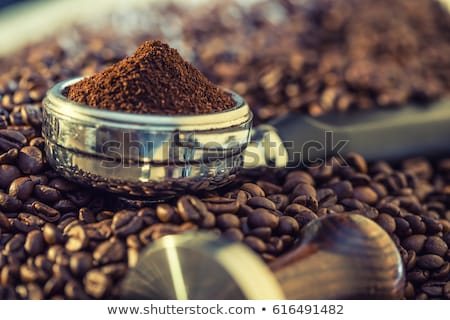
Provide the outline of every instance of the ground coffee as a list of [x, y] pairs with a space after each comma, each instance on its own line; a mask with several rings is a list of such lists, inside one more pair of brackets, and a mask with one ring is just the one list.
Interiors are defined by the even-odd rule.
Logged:
[[232, 108], [235, 104], [230, 95], [214, 85], [193, 66], [182, 58], [177, 51], [161, 41], [147, 41], [139, 47], [134, 54], [109, 67], [97, 74], [72, 85], [67, 91], [68, 98], [83, 104], [102, 109], [143, 114], [200, 114], [217, 112]]

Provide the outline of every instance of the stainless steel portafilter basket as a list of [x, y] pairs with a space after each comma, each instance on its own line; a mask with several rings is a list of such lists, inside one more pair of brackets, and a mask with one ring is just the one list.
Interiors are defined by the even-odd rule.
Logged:
[[46, 142], [46, 152], [50, 165], [58, 172], [69, 179], [98, 188], [131, 196], [143, 196], [149, 199], [154, 198], [161, 199], [186, 191], [210, 190], [224, 185], [231, 181], [243, 162], [243, 152], [249, 141], [253, 115], [244, 100], [237, 94], [229, 92], [236, 104], [233, 109], [212, 114], [175, 116], [135, 114], [98, 109], [79, 104], [66, 98], [63, 93], [65, 88], [81, 79], [77, 78], [61, 82], [50, 89], [43, 103], [43, 136]]
[[162, 200], [182, 192], [216, 189], [230, 182], [241, 167], [248, 169], [261, 167], [296, 168], [307, 165], [323, 164], [331, 156], [337, 156], [343, 166], [347, 165], [343, 156], [350, 152], [360, 153], [367, 161], [379, 160], [394, 161], [416, 156], [435, 156], [448, 155], [450, 151], [448, 141], [450, 134], [450, 99], [444, 99], [424, 106], [411, 104], [398, 108], [383, 109], [379, 108], [342, 114], [331, 113], [320, 117], [313, 117], [297, 112], [289, 113], [266, 124], [252, 128], [252, 113], [242, 97], [229, 91], [236, 104], [233, 109], [212, 114], [181, 116], [145, 115], [103, 110], [81, 105], [69, 100], [62, 94], [65, 88], [80, 78], [59, 83], [49, 91], [44, 101], [43, 118], [43, 135], [46, 141], [46, 150], [49, 163], [60, 173], [70, 179], [98, 188], [131, 196], [142, 196], [149, 200]]

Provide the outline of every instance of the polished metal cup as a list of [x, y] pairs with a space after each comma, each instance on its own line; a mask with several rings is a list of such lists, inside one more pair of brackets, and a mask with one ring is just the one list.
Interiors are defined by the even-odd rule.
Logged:
[[63, 94], [66, 88], [81, 79], [78, 78], [60, 82], [49, 90], [43, 104], [43, 129], [42, 133], [46, 143], [46, 152], [50, 165], [60, 174], [72, 180], [97, 188], [130, 196], [160, 199], [188, 191], [210, 190], [224, 185], [232, 180], [243, 163], [243, 152], [249, 142], [253, 115], [243, 98], [232, 92], [228, 91], [235, 103], [235, 107], [229, 110], [212, 114], [174, 116], [137, 114], [97, 109], [71, 101]]

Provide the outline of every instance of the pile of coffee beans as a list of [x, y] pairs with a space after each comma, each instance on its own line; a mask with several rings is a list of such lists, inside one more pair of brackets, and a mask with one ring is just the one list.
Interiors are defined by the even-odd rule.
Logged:
[[144, 206], [137, 202], [124, 202], [112, 195], [90, 190], [61, 178], [52, 171], [46, 162], [41, 134], [41, 102], [48, 87], [60, 80], [81, 75], [91, 75], [131, 53], [127, 51], [147, 39], [165, 39], [178, 45], [179, 50], [215, 82], [243, 94], [255, 111], [260, 122], [291, 109], [302, 109], [314, 115], [330, 110], [347, 110], [354, 107], [391, 106], [414, 100], [427, 101], [447, 94], [450, 57], [448, 35], [450, 16], [433, 0], [368, 1], [326, 0], [310, 1], [277, 0], [244, 7], [233, 3], [215, 4], [193, 11], [171, 5], [131, 14], [133, 21], [142, 21], [141, 28], [130, 29], [114, 18], [112, 25], [120, 24], [115, 32], [87, 31], [83, 28], [71, 29], [70, 33], [38, 43], [0, 60], [0, 299], [41, 299], [118, 298], [120, 293], [120, 283], [129, 268], [135, 265], [140, 251], [145, 245], [165, 235], [198, 229], [205, 229], [245, 243], [268, 262], [289, 251], [299, 231], [310, 221], [325, 215], [353, 212], [373, 219], [389, 233], [398, 247], [407, 271], [406, 299], [450, 299], [450, 158], [437, 159], [413, 158], [394, 165], [381, 161], [369, 164], [358, 154], [347, 154], [347, 167], [331, 159], [326, 165], [292, 170], [263, 170], [244, 173], [231, 185], [213, 192], [182, 195], [166, 203]]
[[197, 114], [217, 112], [232, 108], [235, 104], [231, 96], [211, 83], [194, 67], [182, 58], [177, 51], [161, 41], [147, 41], [139, 47], [133, 55], [124, 59], [93, 76], [82, 80], [67, 88], [67, 97], [72, 100], [95, 108], [134, 113], [157, 114]]

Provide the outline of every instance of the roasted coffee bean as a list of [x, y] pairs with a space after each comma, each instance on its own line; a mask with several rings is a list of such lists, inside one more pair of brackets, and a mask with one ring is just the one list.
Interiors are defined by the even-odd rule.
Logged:
[[0, 179], [0, 187], [3, 188], [7, 189], [10, 185], [12, 181], [21, 176], [21, 174], [19, 170], [16, 166], [12, 165], [5, 164], [1, 164], [0, 167], [0, 175], [3, 179]]
[[240, 226], [240, 222], [239, 218], [235, 215], [230, 213], [226, 213], [220, 215], [216, 217], [216, 224], [219, 228], [223, 229], [234, 228], [239, 228]]
[[[77, 189], [77, 186], [71, 182], [70, 182], [65, 179], [58, 177], [52, 179], [48, 182], [48, 186], [59, 190], [63, 192], [69, 192], [73, 191]], [[45, 184], [47, 183], [43, 183], [41, 184]]]
[[93, 223], [86, 225], [85, 230], [86, 228], [86, 233], [88, 236], [90, 240], [98, 241], [102, 241], [108, 239], [112, 234], [111, 222], [108, 218], [108, 220], [104, 220], [96, 223]]
[[16, 198], [12, 197], [7, 194], [0, 192], [0, 209], [10, 212], [19, 211], [22, 206], [22, 201]]
[[74, 280], [68, 280], [64, 287], [64, 292], [65, 296], [69, 299], [76, 300], [84, 300], [89, 299], [89, 297], [85, 292], [82, 285], [78, 282]]
[[278, 234], [283, 235], [291, 235], [296, 236], [296, 235], [300, 228], [299, 224], [298, 224], [297, 220], [292, 217], [288, 216], [283, 216], [279, 218], [279, 224], [277, 228], [277, 230]]
[[176, 213], [174, 209], [171, 205], [167, 204], [159, 204], [156, 209], [156, 214], [158, 218], [161, 222], [168, 222], [173, 220]]
[[435, 270], [432, 270], [430, 274], [430, 278], [436, 280], [443, 280], [448, 279], [448, 278], [450, 271], [450, 264], [449, 262], [445, 262], [441, 267]]
[[122, 260], [126, 255], [126, 250], [124, 244], [119, 240], [113, 238], [109, 240], [102, 243], [97, 247], [93, 253], [93, 257], [96, 262], [101, 265], [116, 262]]
[[230, 229], [226, 229], [223, 233], [223, 236], [229, 239], [236, 241], [242, 241], [244, 237], [244, 235], [240, 229], [236, 228], [228, 228]]
[[264, 197], [256, 196], [254, 196], [248, 200], [246, 204], [251, 207], [254, 208], [264, 208], [270, 210], [275, 210], [276, 208], [275, 204], [269, 199]]
[[272, 229], [274, 229], [278, 226], [279, 222], [279, 217], [270, 211], [266, 209], [262, 208], [260, 208], [253, 210], [248, 216], [248, 225], [254, 228], [261, 227], [268, 227]]
[[88, 244], [88, 240], [89, 240], [85, 230], [81, 225], [76, 225], [70, 229], [67, 234], [68, 238], [67, 243], [66, 241], [65, 247], [67, 250], [72, 252], [79, 251], [85, 248]]
[[70, 200], [66, 199], [62, 199], [53, 204], [53, 208], [62, 213], [63, 214], [65, 214], [71, 212], [77, 211], [78, 208]]
[[57, 294], [62, 292], [66, 281], [65, 279], [58, 277], [52, 277], [45, 283], [43, 288], [44, 294], [47, 297], [51, 297]]
[[35, 174], [39, 173], [42, 169], [44, 164], [43, 154], [38, 148], [31, 146], [28, 146], [21, 148], [18, 157], [18, 165], [21, 171], [26, 174]]
[[398, 217], [395, 217], [394, 219], [396, 223], [396, 228], [395, 233], [400, 237], [405, 237], [411, 234], [412, 232], [412, 231], [408, 222], [406, 219]]
[[41, 231], [39, 230], [33, 230], [27, 234], [26, 239], [24, 246], [25, 250], [32, 256], [35, 256], [43, 252], [44, 248], [44, 239]]
[[99, 270], [104, 274], [112, 279], [116, 279], [124, 277], [128, 269], [127, 265], [124, 263], [111, 263], [113, 264], [108, 264], [101, 267]]
[[353, 188], [352, 184], [348, 181], [342, 181], [337, 183], [329, 185], [329, 189], [330, 187], [334, 192], [335, 193], [339, 200], [347, 198], [350, 198], [353, 194]]
[[[11, 227], [11, 225], [7, 217], [1, 211], [0, 214], [0, 230], [9, 230]], [[1, 235], [1, 231], [0, 233]]]
[[425, 242], [427, 238], [425, 235], [417, 234], [409, 236], [402, 241], [402, 247], [403, 245], [406, 249], [410, 249], [413, 250], [417, 253], [421, 252], [424, 246]]
[[424, 283], [421, 287], [421, 290], [429, 296], [435, 297], [439, 297], [441, 296], [443, 292], [443, 288], [446, 283], [447, 282], [441, 282], [432, 281]]
[[188, 196], [183, 196], [178, 200], [177, 204], [178, 212], [181, 217], [184, 221], [199, 221], [204, 213], [208, 212], [205, 204], [201, 200], [194, 196], [186, 195]]
[[23, 147], [27, 142], [27, 140], [25, 136], [21, 133], [13, 130], [1, 129], [0, 130], [0, 150], [5, 151], [5, 152], [12, 148], [19, 149]]
[[[87, 206], [92, 199], [92, 193], [82, 190], [74, 190], [76, 191], [68, 192], [66, 193], [66, 197], [70, 200], [76, 205], [80, 207]], [[55, 189], [59, 189], [56, 187], [55, 185]]]
[[283, 194], [275, 194], [267, 197], [269, 199], [274, 203], [277, 210], [283, 211], [289, 203], [289, 197]]
[[143, 226], [143, 219], [141, 216], [137, 216], [136, 212], [131, 211], [127, 210], [123, 210], [116, 213], [113, 218], [111, 226], [113, 231], [117, 236], [121, 237], [125, 237], [129, 235], [139, 231]]
[[18, 158], [19, 150], [15, 148], [12, 148], [5, 152], [0, 154], [0, 164], [14, 164], [17, 158]]
[[34, 193], [37, 198], [43, 202], [48, 203], [55, 203], [55, 202], [60, 200], [61, 199], [61, 195], [59, 191], [57, 189], [43, 185], [39, 184], [37, 184], [34, 188]]
[[[317, 196], [318, 204], [320, 208], [324, 208], [332, 206], [336, 204], [337, 202], [337, 197], [333, 189], [327, 188], [322, 188], [317, 191]], [[299, 203], [300, 204], [304, 205], [305, 204]]]
[[257, 184], [249, 183], [244, 183], [240, 188], [241, 190], [246, 192], [253, 197], [259, 196], [261, 197], [265, 197], [265, 193], [263, 189], [259, 186]]
[[426, 226], [421, 217], [416, 215], [406, 215], [404, 218], [409, 224], [413, 233], [417, 234], [421, 234], [426, 232]]
[[231, 199], [219, 197], [214, 197], [216, 198], [208, 198], [203, 200], [205, 203], [208, 210], [216, 214], [227, 213], [236, 213], [239, 209], [239, 202], [234, 199]]
[[92, 268], [93, 262], [91, 254], [90, 254], [86, 252], [76, 252], [70, 256], [70, 269], [73, 274], [77, 276], [82, 277], [86, 274], [86, 272]]
[[31, 139], [29, 143], [30, 146], [37, 147], [39, 150], [44, 151], [45, 147], [45, 139], [41, 137], [36, 137], [32, 139]]
[[272, 234], [272, 229], [268, 227], [259, 227], [250, 230], [249, 235], [251, 235], [259, 238], [264, 241], [269, 241], [270, 238]]
[[441, 267], [445, 262], [442, 257], [439, 256], [434, 254], [426, 254], [421, 256], [417, 257], [417, 264], [420, 268], [429, 269], [436, 269]]
[[353, 196], [357, 199], [370, 205], [375, 205], [378, 199], [378, 196], [370, 187], [366, 186], [360, 186], [353, 189]]
[[434, 235], [442, 231], [443, 227], [439, 220], [431, 218], [425, 216], [421, 216], [423, 221], [426, 225], [426, 233], [430, 235]]
[[45, 241], [48, 245], [51, 245], [62, 242], [63, 237], [61, 232], [55, 225], [48, 223], [46, 223], [43, 228], [42, 234]]
[[393, 233], [394, 232], [396, 228], [396, 224], [395, 219], [391, 216], [387, 214], [383, 213], [380, 213], [376, 219], [376, 222], [385, 230], [389, 233]]
[[48, 222], [54, 222], [58, 221], [61, 217], [61, 215], [59, 211], [43, 203], [38, 201], [33, 201], [32, 206], [33, 210], [35, 211], [37, 215]]
[[19, 177], [11, 182], [9, 189], [9, 195], [23, 201], [28, 199], [31, 195], [33, 191], [35, 183], [28, 177]]
[[408, 272], [407, 275], [407, 279], [412, 282], [415, 283], [423, 283], [429, 279], [430, 273], [428, 270], [415, 269], [413, 270]]
[[258, 182], [257, 180], [257, 185], [261, 187], [267, 197], [271, 195], [278, 194], [282, 192], [282, 187], [269, 181], [259, 180]]
[[201, 227], [207, 229], [213, 228], [216, 224], [216, 216], [212, 213], [209, 212], [205, 213], [202, 221], [201, 222]]
[[442, 257], [446, 254], [448, 250], [448, 246], [447, 245], [442, 239], [442, 238], [435, 236], [430, 236], [425, 241], [423, 249], [424, 249], [424, 253], [434, 254]]
[[249, 236], [245, 236], [244, 240], [243, 240], [245, 244], [249, 246], [250, 248], [259, 253], [265, 252], [267, 248], [266, 245], [263, 240], [259, 239], [259, 238], [254, 236], [248, 235]]
[[83, 280], [85, 292], [94, 298], [99, 299], [103, 298], [110, 289], [111, 289], [112, 283], [111, 279], [99, 271], [94, 269], [89, 271], [86, 275]]

